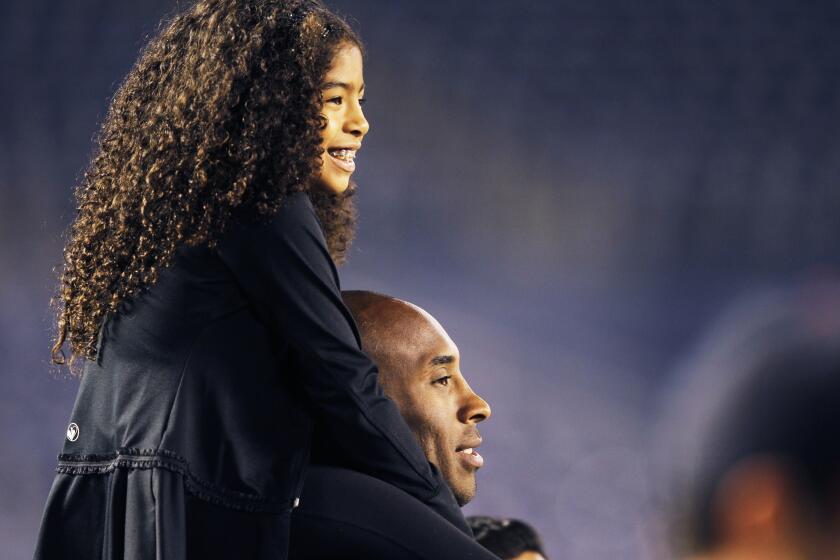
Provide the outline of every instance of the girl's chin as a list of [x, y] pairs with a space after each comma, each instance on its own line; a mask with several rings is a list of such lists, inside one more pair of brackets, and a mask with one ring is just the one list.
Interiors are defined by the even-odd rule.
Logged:
[[338, 195], [339, 194], [343, 194], [348, 188], [348, 184], [344, 184], [340, 185], [335, 185], [328, 187], [328, 190], [333, 193]]
[[317, 183], [318, 187], [329, 193], [338, 195], [344, 193], [348, 188], [350, 182], [342, 182], [344, 183], [330, 181], [330, 182], [319, 180]]

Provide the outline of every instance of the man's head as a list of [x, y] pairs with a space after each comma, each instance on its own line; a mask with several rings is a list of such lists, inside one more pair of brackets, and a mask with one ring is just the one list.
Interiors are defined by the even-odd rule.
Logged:
[[671, 462], [668, 508], [672, 541], [678, 554], [683, 557], [774, 560], [840, 558], [840, 446], [840, 299], [797, 300], [762, 300], [724, 321], [683, 374], [679, 400], [675, 399], [668, 423], [675, 427], [664, 450]]
[[547, 560], [540, 536], [534, 528], [523, 521], [516, 519], [507, 519], [482, 516], [471, 516], [466, 519], [478, 543], [503, 560]]
[[474, 498], [476, 490], [475, 472], [483, 465], [483, 459], [475, 450], [482, 442], [476, 425], [490, 416], [490, 409], [486, 402], [473, 392], [460, 370], [460, 358], [458, 349], [441, 325], [429, 313], [410, 303], [372, 292], [344, 291], [343, 298], [359, 326], [363, 348], [377, 364], [380, 372], [379, 380], [386, 394], [393, 399], [430, 461], [438, 467], [461, 506]]

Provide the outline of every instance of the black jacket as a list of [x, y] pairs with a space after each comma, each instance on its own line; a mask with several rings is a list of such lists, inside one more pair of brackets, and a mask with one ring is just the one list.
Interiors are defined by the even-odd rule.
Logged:
[[465, 532], [469, 531], [448, 487], [425, 457], [392, 401], [381, 392], [374, 363], [361, 351], [356, 326], [341, 300], [338, 277], [309, 197], [298, 192], [270, 222], [233, 226], [214, 247], [183, 247], [153, 286], [126, 303], [102, 324], [97, 362], [87, 362], [43, 520], [35, 558], [174, 558], [195, 557], [286, 558], [289, 514], [301, 492], [310, 449], [313, 417], [318, 416], [344, 461], [395, 485], [430, 505]]

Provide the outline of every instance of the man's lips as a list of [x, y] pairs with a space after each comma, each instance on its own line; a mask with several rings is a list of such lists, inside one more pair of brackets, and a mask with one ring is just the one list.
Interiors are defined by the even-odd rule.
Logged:
[[480, 438], [475, 441], [458, 447], [455, 452], [466, 466], [478, 469], [482, 467], [484, 463], [484, 459], [475, 449], [482, 444]]

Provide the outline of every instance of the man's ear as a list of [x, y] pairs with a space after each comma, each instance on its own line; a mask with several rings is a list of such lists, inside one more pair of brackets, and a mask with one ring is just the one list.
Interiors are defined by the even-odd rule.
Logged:
[[769, 457], [754, 457], [745, 459], [729, 470], [718, 485], [713, 500], [713, 518], [721, 546], [743, 546], [755, 550], [777, 545], [791, 538], [796, 529], [795, 525], [798, 505], [792, 479], [780, 461]]

